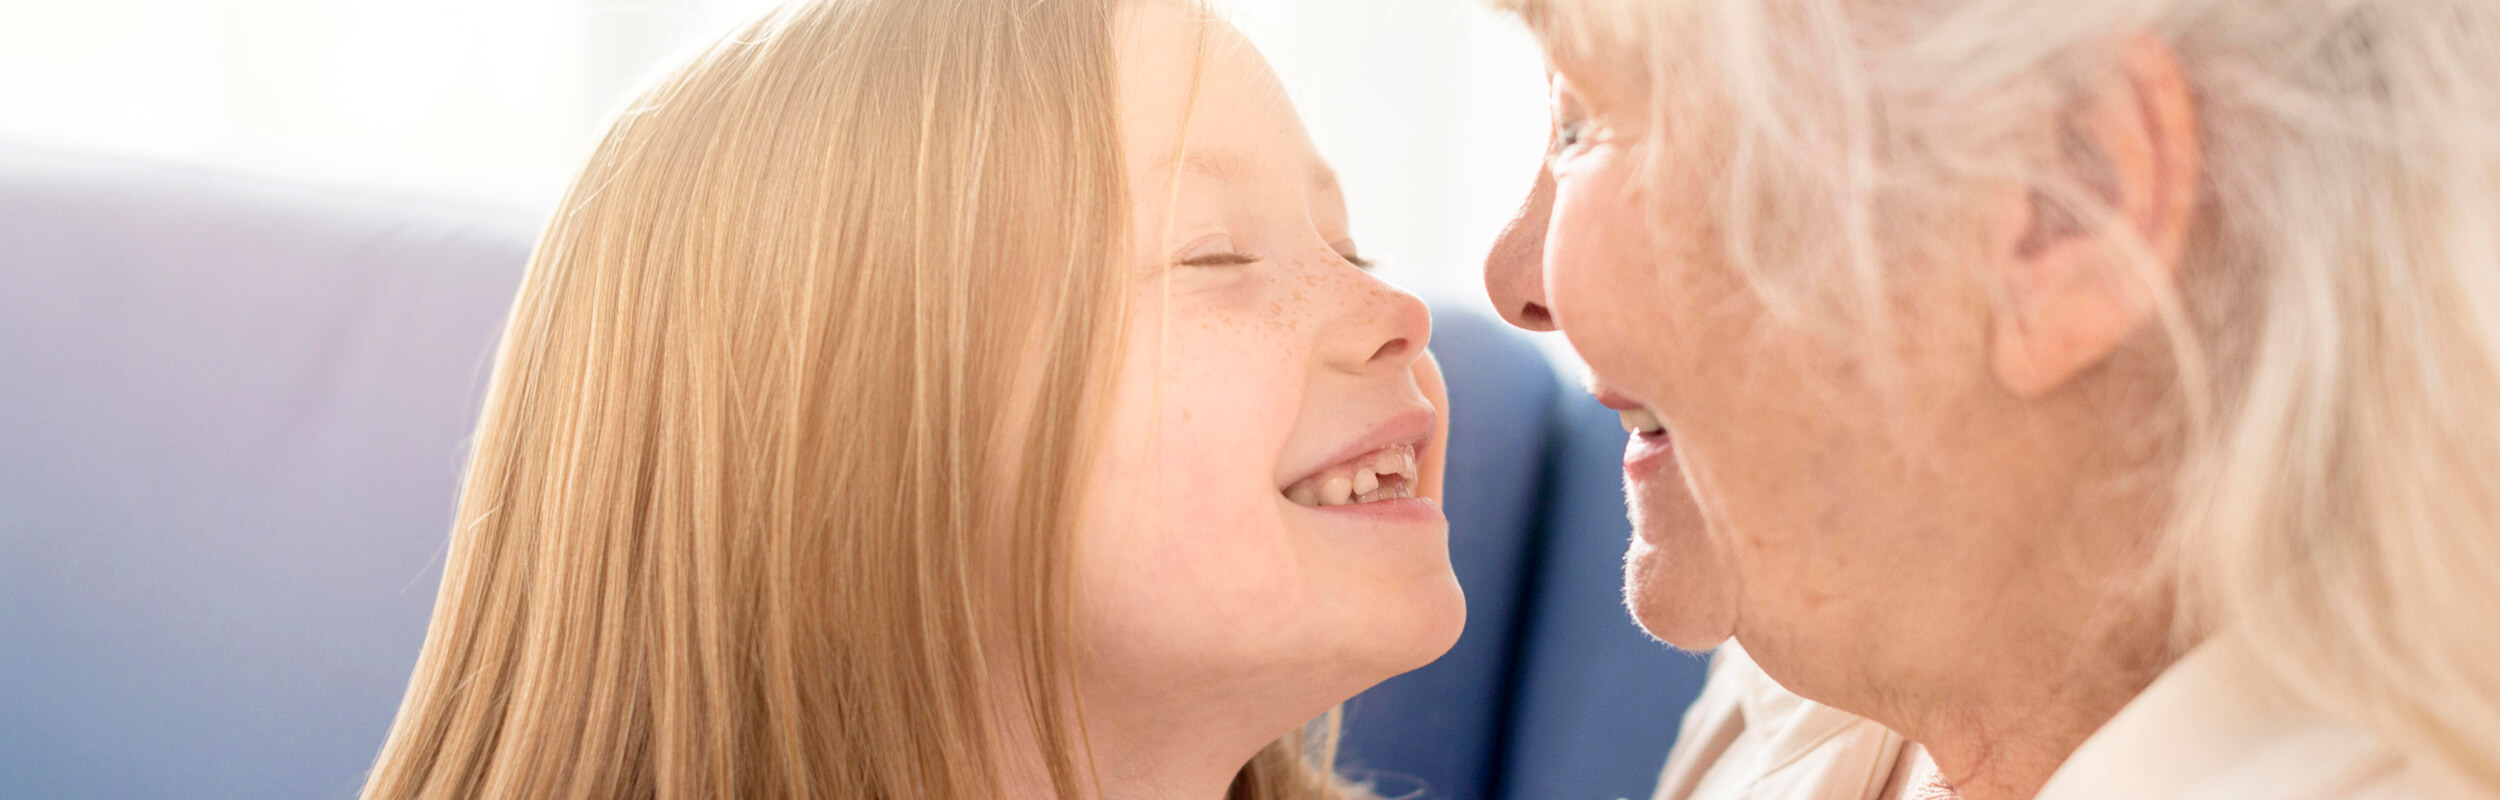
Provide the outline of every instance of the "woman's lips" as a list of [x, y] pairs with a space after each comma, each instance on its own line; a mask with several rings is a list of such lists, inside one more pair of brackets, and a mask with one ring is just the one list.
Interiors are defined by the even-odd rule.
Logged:
[[1623, 469], [1628, 480], [1645, 481], [1654, 477], [1674, 455], [1673, 436], [1662, 429], [1654, 432], [1634, 432], [1629, 434], [1623, 457]]
[[1645, 481], [1655, 476], [1674, 454], [1673, 439], [1656, 412], [1633, 398], [1600, 384], [1592, 383], [1590, 390], [1602, 405], [1617, 411], [1628, 436], [1623, 462], [1627, 480]]

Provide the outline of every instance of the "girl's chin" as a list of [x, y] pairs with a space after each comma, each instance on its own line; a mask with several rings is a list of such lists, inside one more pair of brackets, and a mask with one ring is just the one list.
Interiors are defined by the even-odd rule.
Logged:
[[1380, 619], [1380, 634], [1373, 640], [1381, 645], [1379, 652], [1380, 674], [1374, 675], [1374, 683], [1425, 666], [1438, 659], [1455, 645], [1465, 624], [1464, 597], [1457, 591], [1454, 579], [1445, 587], [1414, 588], [1406, 590], [1394, 619]]

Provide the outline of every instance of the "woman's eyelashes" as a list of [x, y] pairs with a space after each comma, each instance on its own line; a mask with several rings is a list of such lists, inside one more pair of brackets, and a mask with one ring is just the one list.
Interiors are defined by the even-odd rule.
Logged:
[[1568, 84], [1557, 78], [1552, 97], [1552, 134], [1546, 156], [1549, 163], [1570, 156], [1590, 141], [1592, 135], [1590, 115]]
[[1576, 156], [1594, 141], [1593, 125], [1587, 117], [1575, 114], [1569, 117], [1558, 116], [1553, 124], [1553, 132], [1546, 156], [1546, 161], [1549, 169]]
[[1579, 146], [1585, 139], [1588, 122], [1584, 119], [1557, 119], [1554, 124], [1555, 131], [1548, 153], [1549, 158], [1562, 156]]

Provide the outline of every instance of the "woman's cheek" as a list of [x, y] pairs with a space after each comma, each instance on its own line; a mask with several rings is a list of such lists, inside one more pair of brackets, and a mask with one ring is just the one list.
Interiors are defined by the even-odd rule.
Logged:
[[1608, 293], [1600, 280], [1603, 269], [1601, 239], [1604, 221], [1596, 218], [1588, 204], [1558, 201], [1545, 252], [1545, 292], [1557, 325], [1584, 358], [1604, 359], [1612, 338], [1588, 335], [1607, 325], [1610, 314]]
[[1546, 291], [1558, 324], [1580, 353], [1610, 379], [1630, 377], [1611, 373], [1606, 367], [1620, 368], [1649, 360], [1630, 350], [1661, 343], [1659, 334], [1670, 322], [1655, 305], [1660, 277], [1655, 271], [1660, 261], [1648, 235], [1654, 226], [1641, 215], [1639, 198], [1627, 197], [1618, 166], [1604, 162], [1583, 170], [1559, 188], [1546, 250]]

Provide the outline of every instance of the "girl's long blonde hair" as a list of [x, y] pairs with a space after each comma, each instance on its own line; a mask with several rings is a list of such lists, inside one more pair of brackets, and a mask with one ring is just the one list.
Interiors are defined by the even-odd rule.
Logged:
[[[793, 3], [740, 28], [658, 83], [615, 121], [540, 240], [510, 319], [469, 462], [436, 611], [402, 707], [362, 795], [366, 798], [993, 798], [1004, 794], [1003, 775], [1037, 762], [1006, 742], [1033, 741], [1056, 797], [1091, 794], [1069, 675], [1074, 517], [1126, 321], [1130, 249], [1113, 50], [1115, 0], [823, 0]], [[1324, 763], [1333, 727], [1319, 726], [1318, 759], [1304, 759], [1301, 733], [1268, 747], [1235, 780], [1233, 798], [1334, 798]]]
[[[2372, 729], [2445, 777], [2500, 794], [2500, 133], [2500, 4], [2481, 0], [1813, 0], [1495, 0], [1524, 18], [1559, 62], [1616, 71], [1646, 89], [1649, 152], [1707, 127], [1719, 162], [1708, 192], [1731, 266], [1751, 279], [1771, 310], [1798, 319], [1831, 307], [1862, 326], [1884, 324], [1887, 270], [1948, 232], [1933, 214], [1978, 181], [2014, 178], [2085, 221], [2111, 216], [2058, 153], [2026, 152], [2022, 127], [2058, 117], [2113, 68], [2116, 52], [2145, 36], [2175, 53], [2196, 103], [2205, 161], [2199, 223], [2178, 284], [2139, 263], [2175, 353], [2181, 460], [2165, 542], [2175, 559], [2183, 636], [2228, 629], [2268, 682], [2319, 712]], [[2111, 245], [2142, 255], [2140, 241]]]

